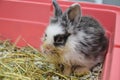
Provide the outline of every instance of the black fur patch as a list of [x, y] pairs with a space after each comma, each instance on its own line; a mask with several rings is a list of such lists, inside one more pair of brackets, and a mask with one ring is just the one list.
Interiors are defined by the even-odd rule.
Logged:
[[55, 36], [54, 39], [54, 45], [57, 46], [61, 46], [65, 45], [65, 44], [67, 40], [70, 35], [71, 34], [68, 33], [64, 34], [60, 34]]

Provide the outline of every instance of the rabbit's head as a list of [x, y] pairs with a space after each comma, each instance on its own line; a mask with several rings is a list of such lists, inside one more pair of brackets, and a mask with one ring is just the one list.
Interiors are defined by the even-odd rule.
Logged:
[[42, 49], [44, 53], [53, 53], [57, 51], [57, 52], [61, 52], [62, 54], [63, 49], [64, 49], [67, 42], [67, 41], [72, 34], [76, 34], [76, 30], [75, 28], [79, 23], [81, 19], [81, 9], [79, 4], [77, 3], [73, 4], [68, 8], [66, 8], [68, 9], [64, 12], [63, 13], [60, 7], [56, 1], [56, 0], [51, 1], [53, 2], [54, 10], [54, 14], [52, 18], [51, 17], [50, 22], [46, 30], [43, 38], [43, 42]]

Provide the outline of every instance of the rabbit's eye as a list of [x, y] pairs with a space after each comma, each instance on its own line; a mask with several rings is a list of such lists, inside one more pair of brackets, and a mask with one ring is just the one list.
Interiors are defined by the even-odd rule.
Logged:
[[55, 42], [58, 43], [63, 43], [64, 41], [64, 36], [60, 35], [55, 37]]
[[56, 35], [54, 38], [54, 45], [56, 46], [65, 45], [67, 39], [69, 35]]

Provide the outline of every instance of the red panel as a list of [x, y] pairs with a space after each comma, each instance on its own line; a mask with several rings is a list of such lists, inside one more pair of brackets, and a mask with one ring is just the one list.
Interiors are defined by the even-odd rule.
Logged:
[[31, 3], [23, 2], [11, 1], [3, 0], [1, 1], [0, 2], [0, 18], [8, 18], [22, 20], [30, 21], [43, 22], [48, 22], [49, 13], [50, 9], [50, 4], [46, 4], [46, 5], [42, 3], [33, 3], [35, 4]]
[[115, 36], [115, 46], [120, 48], [120, 11], [118, 14], [117, 12], [116, 23]]
[[110, 76], [109, 80], [120, 80], [120, 48], [114, 48], [114, 50], [112, 56], [112, 63], [110, 72]]
[[47, 25], [42, 24], [38, 23], [40, 24], [30, 23], [22, 22], [10, 21], [4, 20], [0, 20], [0, 39], [10, 39], [14, 42], [16, 41], [19, 36], [21, 36], [20, 40], [19, 41], [17, 44], [20, 46], [22, 46], [26, 45], [26, 42], [37, 48], [39, 48], [39, 47], [41, 43], [41, 39], [40, 39], [42, 36], [44, 32], [44, 30], [46, 26]]

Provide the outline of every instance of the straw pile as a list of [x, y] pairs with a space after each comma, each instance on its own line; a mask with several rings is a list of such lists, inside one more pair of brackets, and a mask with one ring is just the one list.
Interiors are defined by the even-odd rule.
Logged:
[[20, 47], [15, 46], [15, 44], [13, 44], [8, 40], [4, 41], [0, 41], [0, 80], [98, 80], [99, 76], [100, 72], [101, 74], [102, 68], [102, 64], [99, 64], [93, 68], [93, 69], [89, 74], [80, 76], [70, 75], [72, 76], [65, 76], [61, 74], [59, 70], [60, 70], [59, 67], [58, 67], [54, 64], [47, 61], [47, 59], [43, 56], [41, 54], [38, 50], [29, 45], [28, 46], [19, 48]]

